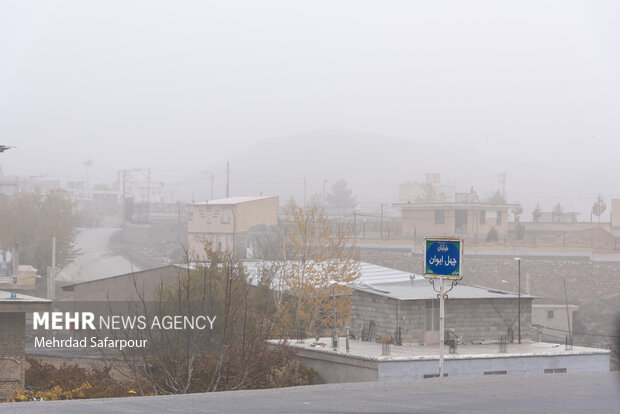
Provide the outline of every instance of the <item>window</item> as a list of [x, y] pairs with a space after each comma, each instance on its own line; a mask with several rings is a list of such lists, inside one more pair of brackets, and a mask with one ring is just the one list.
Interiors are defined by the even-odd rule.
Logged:
[[435, 224], [444, 224], [444, 211], [442, 210], [436, 210], [435, 213]]
[[479, 215], [480, 221], [479, 221], [481, 225], [484, 225], [486, 220], [486, 212], [485, 210], [481, 210]]
[[212, 220], [212, 209], [209, 207], [207, 207], [206, 211], [207, 223], [210, 224]]
[[426, 300], [426, 310], [425, 331], [439, 331], [439, 300]]
[[547, 312], [547, 318], [549, 319], [553, 319], [554, 317], [554, 312], [555, 311], [551, 310]]
[[[435, 374], [424, 374], [423, 377], [424, 379], [435, 378], [439, 378], [439, 374], [437, 373]], [[444, 373], [443, 377], [448, 377], [448, 374], [446, 373]]]
[[496, 223], [497, 225], [501, 225], [502, 223], [502, 211], [497, 211]]
[[221, 219], [221, 223], [225, 224], [229, 223], [229, 209], [227, 208], [223, 208], [221, 214], [222, 214]]
[[503, 370], [505, 371], [486, 371], [485, 370], [484, 375], [506, 375], [507, 373], [507, 371]]
[[226, 251], [227, 238], [226, 235], [220, 235], [219, 234], [218, 239], [219, 250], [223, 252]]
[[553, 369], [544, 369], [544, 373], [547, 374], [565, 373], [567, 372], [567, 369], [565, 368], [557, 368]]

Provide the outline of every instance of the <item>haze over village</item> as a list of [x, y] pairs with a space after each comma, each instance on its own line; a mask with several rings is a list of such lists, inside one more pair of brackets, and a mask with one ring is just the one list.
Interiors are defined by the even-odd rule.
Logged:
[[[179, 4], [168, 2], [4, 2], [0, 9], [0, 402], [198, 393], [336, 383], [424, 381], [428, 378], [560, 374], [609, 375], [620, 368], [620, 187], [619, 140], [620, 7], [612, 2], [528, 2], [511, 5], [482, 2], [427, 3], [359, 1], [313, 2], [274, 1]], [[151, 319], [184, 322], [172, 336], [164, 328], [95, 326], [97, 320]], [[90, 323], [79, 327], [68, 311], [81, 313]], [[613, 401], [606, 387], [601, 401]], [[199, 329], [194, 320], [210, 321]]]

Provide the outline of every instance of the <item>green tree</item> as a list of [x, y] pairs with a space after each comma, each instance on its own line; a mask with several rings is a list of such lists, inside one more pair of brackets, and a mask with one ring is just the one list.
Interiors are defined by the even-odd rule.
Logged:
[[21, 192], [0, 201], [0, 248], [5, 251], [10, 251], [17, 245], [19, 249], [19, 263], [24, 264], [30, 264], [45, 274], [52, 261], [52, 238], [56, 235], [56, 263], [58, 268], [62, 268], [69, 264], [76, 255], [77, 251], [74, 245], [77, 229], [81, 220], [74, 210], [74, 204], [64, 190], [53, 190], [45, 194], [37, 190], [32, 192]]
[[592, 214], [596, 215], [598, 218], [599, 224], [601, 219], [601, 215], [606, 209], [606, 204], [600, 193], [599, 194], [597, 198], [592, 206]]
[[340, 179], [333, 184], [331, 193], [326, 193], [326, 200], [327, 204], [331, 207], [340, 208], [353, 208], [356, 206], [356, 202], [355, 197], [352, 196], [352, 190], [348, 186], [346, 180]]

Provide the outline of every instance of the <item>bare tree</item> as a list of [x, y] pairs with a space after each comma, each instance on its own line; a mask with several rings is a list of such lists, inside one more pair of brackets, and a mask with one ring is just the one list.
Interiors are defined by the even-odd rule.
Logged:
[[429, 182], [420, 185], [421, 192], [416, 198], [416, 202], [425, 203], [433, 203], [444, 202], [446, 199], [446, 193], [441, 192], [433, 183]]
[[215, 317], [214, 329], [186, 329], [178, 330], [162, 329], [147, 323], [145, 327], [126, 330], [112, 334], [148, 340], [149, 349], [126, 349], [120, 353], [123, 371], [135, 380], [142, 393], [166, 394], [260, 388], [267, 384], [287, 351], [282, 347], [269, 348], [268, 339], [282, 337], [282, 333], [276, 330], [280, 324], [275, 320], [276, 310], [269, 282], [260, 277], [252, 284], [242, 264], [233, 253], [218, 251], [207, 246], [208, 262], [200, 264], [189, 261], [180, 267], [176, 279], [160, 285], [155, 292], [146, 292], [135, 286], [139, 300], [131, 304], [132, 308], [128, 313], [147, 315], [147, 320], [168, 315], [180, 315], [184, 317], [207, 315]]
[[601, 195], [600, 192], [597, 198], [594, 202], [592, 206], [592, 214], [596, 215], [598, 218], [599, 224], [600, 222], [602, 213], [606, 210], [606, 205], [605, 201]]
[[539, 221], [543, 214], [541, 208], [539, 204], [537, 204], [532, 212], [532, 214], [533, 222], [536, 223]]

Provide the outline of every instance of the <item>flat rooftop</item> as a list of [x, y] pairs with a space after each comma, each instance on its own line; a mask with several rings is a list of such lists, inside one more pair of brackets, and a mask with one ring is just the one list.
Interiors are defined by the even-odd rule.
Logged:
[[[302, 343], [298, 343], [294, 340], [289, 341], [288, 345], [295, 349], [313, 351], [329, 354], [374, 361], [402, 361], [433, 360], [439, 358], [439, 345], [404, 344], [399, 346], [391, 344], [391, 355], [382, 355], [382, 343], [357, 340], [350, 340], [350, 353], [346, 352], [345, 337], [340, 337], [338, 350], [333, 350], [331, 346], [331, 337], [318, 339], [307, 339]], [[594, 348], [575, 346], [570, 350], [566, 350], [564, 344], [557, 344], [544, 342], [522, 341], [522, 343], [508, 343], [506, 352], [499, 353], [499, 344], [495, 343], [479, 344], [466, 344], [458, 345], [454, 354], [450, 354], [448, 344], [444, 348], [444, 356], [445, 360], [454, 359], [497, 358], [540, 356], [610, 354], [610, 350]], [[316, 342], [325, 344], [325, 346], [312, 345]], [[279, 341], [269, 341], [275, 344]]]

